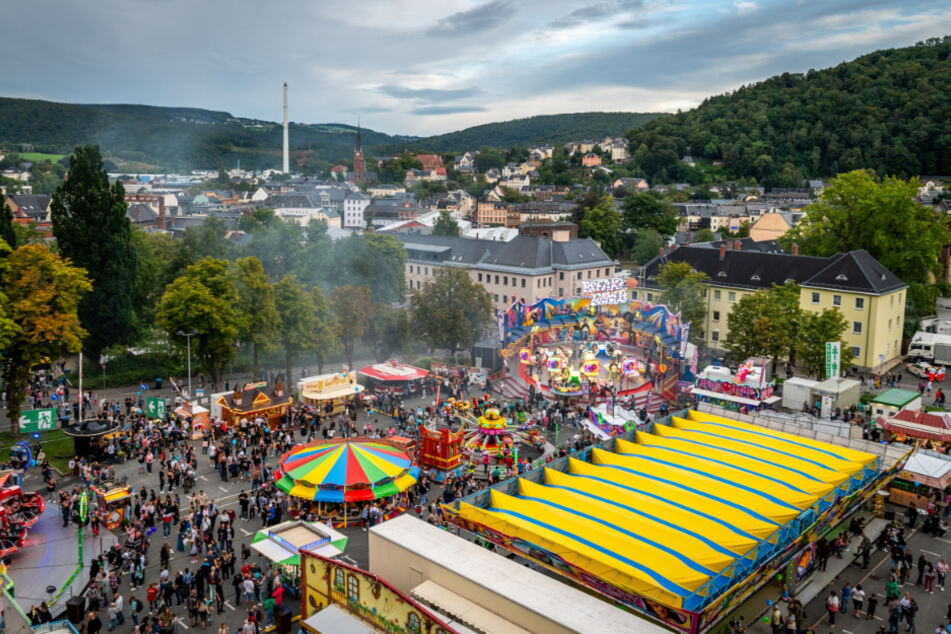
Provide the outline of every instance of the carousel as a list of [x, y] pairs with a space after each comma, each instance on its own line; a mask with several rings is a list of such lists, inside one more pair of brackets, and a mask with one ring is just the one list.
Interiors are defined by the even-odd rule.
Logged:
[[94, 447], [94, 442], [108, 434], [117, 431], [120, 427], [119, 420], [93, 418], [80, 421], [76, 420], [62, 426], [62, 430], [68, 436], [73, 437], [74, 443], [75, 455], [88, 457], [98, 453], [98, 447]]
[[281, 456], [279, 468], [275, 470], [276, 486], [291, 496], [310, 503], [309, 511], [314, 512], [323, 521], [329, 520], [336, 526], [347, 526], [360, 518], [361, 503], [381, 502], [385, 520], [406, 510], [400, 503], [400, 494], [416, 483], [420, 472], [413, 459], [394, 443], [387, 440], [362, 438], [321, 440], [297, 446]]
[[0, 558], [5, 557], [26, 545], [27, 530], [37, 522], [45, 508], [45, 504], [40, 493], [23, 493], [19, 480], [14, 471], [0, 472]]
[[518, 443], [538, 449], [544, 449], [544, 439], [524, 412], [520, 412], [512, 421], [502, 415], [496, 407], [486, 407], [481, 412], [477, 405], [473, 405], [464, 401], [459, 402], [451, 401], [449, 406], [455, 410], [455, 414], [463, 423], [462, 431], [463, 437], [462, 446], [465, 451], [496, 451], [506, 447], [511, 450]]

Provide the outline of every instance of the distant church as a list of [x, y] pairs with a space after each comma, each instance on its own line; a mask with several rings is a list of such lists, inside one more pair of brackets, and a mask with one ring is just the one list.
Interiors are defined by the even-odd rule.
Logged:
[[356, 136], [356, 143], [353, 161], [353, 168], [350, 180], [356, 184], [361, 184], [366, 180], [365, 161], [362, 151], [361, 132], [359, 121]]

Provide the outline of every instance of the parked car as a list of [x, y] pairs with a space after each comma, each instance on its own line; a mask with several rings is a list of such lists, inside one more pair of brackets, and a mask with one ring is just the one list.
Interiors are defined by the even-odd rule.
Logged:
[[912, 363], [906, 365], [908, 371], [915, 376], [927, 379], [932, 374], [936, 374], [937, 370], [928, 363], [919, 361]]

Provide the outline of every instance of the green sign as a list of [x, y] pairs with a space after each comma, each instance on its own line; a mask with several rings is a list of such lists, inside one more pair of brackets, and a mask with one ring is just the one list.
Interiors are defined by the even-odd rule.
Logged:
[[165, 401], [162, 397], [147, 397], [146, 410], [146, 415], [150, 418], [154, 418], [165, 419], [166, 407]]
[[55, 422], [56, 418], [54, 409], [35, 409], [21, 412], [19, 419], [19, 428], [21, 433], [28, 433], [52, 430], [55, 429]]
[[841, 342], [826, 342], [826, 374], [827, 378], [837, 378], [840, 376], [841, 354]]

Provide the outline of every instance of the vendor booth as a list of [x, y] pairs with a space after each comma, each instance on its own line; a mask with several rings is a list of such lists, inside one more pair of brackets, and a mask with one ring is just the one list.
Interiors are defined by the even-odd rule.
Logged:
[[294, 520], [258, 531], [250, 546], [270, 561], [272, 570], [279, 570], [285, 590], [296, 597], [300, 596], [301, 579], [299, 550], [304, 549], [328, 558], [335, 558], [344, 552], [348, 538], [334, 529], [322, 524]]
[[366, 366], [360, 370], [360, 374], [367, 379], [368, 387], [372, 390], [385, 390], [406, 395], [418, 392], [420, 381], [430, 374], [427, 370], [393, 360], [385, 362]]
[[96, 497], [99, 518], [106, 526], [110, 530], [120, 526], [122, 522], [131, 512], [130, 507], [134, 501], [133, 488], [123, 482], [112, 480], [106, 480], [91, 486], [91, 490]]
[[707, 402], [741, 413], [745, 413], [768, 409], [781, 400], [775, 393], [775, 382], [772, 378], [772, 361], [764, 358], [750, 358], [738, 367], [735, 373], [725, 366], [707, 366], [697, 378], [690, 392], [699, 402]]
[[188, 400], [184, 400], [182, 405], [174, 410], [175, 414], [183, 419], [191, 419], [191, 430], [185, 430], [193, 440], [201, 439], [210, 426], [209, 410]]
[[246, 418], [250, 421], [260, 417], [271, 427], [281, 424], [281, 419], [288, 412], [293, 401], [284, 384], [283, 380], [280, 376], [272, 385], [265, 381], [249, 382], [243, 385], [236, 385], [234, 391], [219, 395], [216, 404], [221, 408], [221, 417], [229, 427], [239, 423], [242, 418]]
[[357, 383], [356, 372], [352, 371], [347, 373], [333, 373], [303, 378], [297, 385], [297, 391], [303, 404], [316, 406], [322, 411], [326, 411], [327, 404], [331, 405], [333, 414], [338, 414], [344, 411], [348, 401], [364, 391], [364, 387]]
[[943, 449], [951, 440], [951, 412], [927, 412], [922, 409], [917, 410], [905, 409], [896, 413], [888, 419], [881, 418], [877, 420], [885, 434], [885, 439], [912, 444], [925, 448], [936, 449]]
[[926, 450], [918, 450], [910, 457], [891, 485], [889, 492], [889, 501], [894, 504], [905, 506], [913, 504], [920, 509], [925, 508], [929, 500], [936, 495], [941, 499], [943, 490], [951, 484], [951, 458], [943, 453]]

